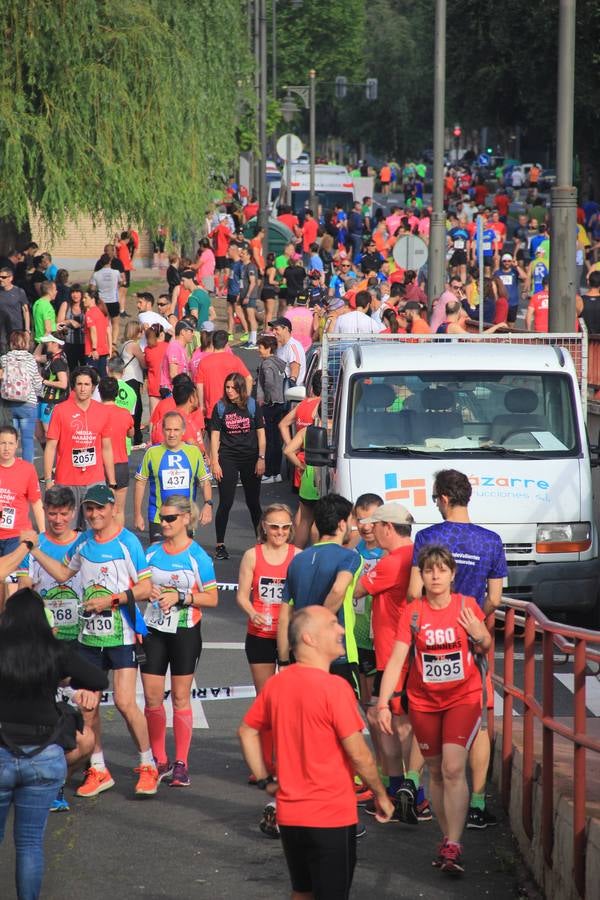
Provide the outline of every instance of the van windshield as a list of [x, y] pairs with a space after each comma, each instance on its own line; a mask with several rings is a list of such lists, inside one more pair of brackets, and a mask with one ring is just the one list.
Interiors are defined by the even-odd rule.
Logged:
[[532, 373], [470, 373], [457, 381], [457, 372], [395, 373], [353, 376], [351, 387], [351, 415], [348, 428], [348, 450], [357, 452], [449, 454], [460, 455], [499, 453], [503, 455], [572, 456], [580, 452], [570, 380], [567, 375]]
[[[347, 212], [351, 211], [354, 201], [354, 196], [352, 191], [321, 191], [317, 189], [316, 194], [318, 205], [322, 208], [323, 212], [331, 212], [337, 204]], [[291, 193], [291, 202], [294, 212], [298, 213], [309, 205], [310, 195], [308, 190], [293, 190]]]

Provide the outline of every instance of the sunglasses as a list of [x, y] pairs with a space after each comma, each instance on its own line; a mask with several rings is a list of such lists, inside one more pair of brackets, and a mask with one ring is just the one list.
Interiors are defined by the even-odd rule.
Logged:
[[12, 276], [9, 275], [0, 275], [0, 280], [6, 280]]
[[165, 303], [157, 303], [157, 306], [160, 308], [164, 308], [169, 306], [171, 304]]
[[182, 514], [180, 513], [178, 514], [159, 514], [159, 518], [161, 522], [174, 523]]
[[273, 531], [288, 531], [292, 528], [292, 523], [281, 524], [277, 523], [265, 523], [266, 527]]

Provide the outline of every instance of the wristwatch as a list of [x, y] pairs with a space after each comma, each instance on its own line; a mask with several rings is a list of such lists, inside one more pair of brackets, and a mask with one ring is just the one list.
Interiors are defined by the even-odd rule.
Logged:
[[265, 778], [256, 780], [256, 786], [261, 790], [265, 790], [268, 784], [272, 784], [276, 781], [272, 775], [269, 775]]
[[32, 541], [28, 540], [22, 540], [21, 543], [26, 545], [29, 551], [32, 551], [34, 547], [34, 543]]
[[187, 596], [187, 592], [183, 591], [177, 591], [178, 599], [178, 605], [183, 606], [181, 607], [186, 607], [190, 605], [186, 601]]
[[112, 596], [111, 601], [111, 609], [114, 610], [118, 609], [121, 606], [118, 594], [116, 594]]
[[204, 505], [208, 505], [211, 507], [213, 507], [213, 500], [211, 499], [204, 501]]
[[116, 490], [117, 488], [117, 484], [116, 482], [114, 483], [108, 483], [109, 488]]
[[265, 455], [260, 455], [259, 453], [258, 459], [263, 460], [265, 460]]

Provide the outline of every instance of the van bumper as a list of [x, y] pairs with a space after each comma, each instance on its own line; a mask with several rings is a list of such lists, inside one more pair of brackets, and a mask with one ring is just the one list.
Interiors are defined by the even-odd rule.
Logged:
[[600, 558], [590, 560], [573, 562], [548, 563], [512, 566], [508, 563], [508, 587], [503, 589], [503, 593], [507, 596], [526, 601], [532, 602], [544, 611], [579, 612], [594, 610], [598, 603], [600, 583]]

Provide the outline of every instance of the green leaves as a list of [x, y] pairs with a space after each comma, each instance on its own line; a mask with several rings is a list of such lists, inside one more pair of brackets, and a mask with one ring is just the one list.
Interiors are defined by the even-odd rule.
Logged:
[[216, 179], [228, 170], [237, 155], [236, 141], [238, 82], [245, 84], [251, 65], [247, 48], [245, 5], [241, 0], [168, 0], [76, 0], [0, 0], [3, 26], [0, 62], [0, 216], [23, 222], [32, 206], [52, 229], [59, 229], [66, 218], [80, 214], [103, 215], [109, 224], [126, 219], [153, 227], [162, 222], [178, 229], [202, 217]]

